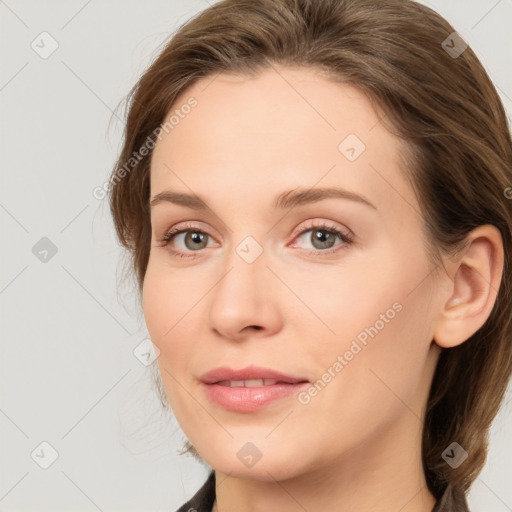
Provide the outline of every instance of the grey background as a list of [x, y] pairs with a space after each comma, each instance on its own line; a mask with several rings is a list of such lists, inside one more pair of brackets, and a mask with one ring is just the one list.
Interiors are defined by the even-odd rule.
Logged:
[[[0, 290], [2, 337], [0, 361], [0, 441], [1, 445], [0, 511], [173, 511], [194, 493], [204, 480], [208, 470], [190, 457], [177, 455], [185, 438], [174, 420], [162, 413], [151, 384], [151, 371], [132, 352], [148, 336], [132, 290], [127, 286], [118, 288], [121, 252], [115, 239], [106, 201], [97, 200], [91, 192], [106, 181], [119, 149], [122, 130], [122, 110], [114, 111], [166, 38], [192, 15], [208, 6], [207, 0], [137, 1], [0, 1], [0, 32], [2, 55], [0, 71], [1, 149], [0, 223], [2, 228]], [[512, 0], [435, 1], [425, 2], [446, 17], [479, 55], [504, 100], [508, 112], [512, 114]], [[469, 499], [472, 511], [501, 512], [512, 510], [511, 461], [512, 455], [511, 392], [493, 426], [488, 464], [474, 485]], [[59, 45], [55, 52], [44, 60], [30, 45], [45, 30]], [[49, 442], [59, 456], [46, 470], [40, 466], [51, 462], [51, 448], [40, 443]]]

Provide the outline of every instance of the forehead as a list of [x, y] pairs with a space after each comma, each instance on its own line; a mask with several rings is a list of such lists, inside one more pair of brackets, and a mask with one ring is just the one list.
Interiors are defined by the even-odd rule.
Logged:
[[[299, 186], [340, 186], [365, 193], [376, 204], [390, 197], [390, 187], [409, 197], [411, 192], [400, 175], [400, 152], [403, 144], [380, 123], [381, 113], [376, 112], [367, 97], [354, 86], [329, 81], [314, 69], [278, 67], [267, 69], [253, 78], [225, 73], [200, 80], [184, 91], [174, 104], [166, 119], [174, 114], [173, 127], [157, 142], [152, 158], [151, 195], [169, 189], [234, 199], [232, 195], [252, 197]], [[192, 108], [182, 108], [192, 97], [197, 104]]]

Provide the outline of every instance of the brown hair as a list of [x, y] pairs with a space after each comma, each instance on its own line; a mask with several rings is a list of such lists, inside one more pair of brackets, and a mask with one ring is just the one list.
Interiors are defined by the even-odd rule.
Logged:
[[[150, 252], [151, 230], [149, 208], [151, 151], [119, 180], [118, 170], [157, 133], [179, 94], [201, 78], [225, 72], [253, 75], [274, 64], [309, 67], [326, 73], [333, 80], [355, 85], [386, 114], [382, 122], [407, 144], [406, 174], [418, 198], [425, 224], [425, 238], [434, 261], [439, 262], [441, 252], [450, 255], [460, 249], [467, 234], [478, 225], [492, 224], [501, 231], [505, 254], [504, 273], [494, 308], [485, 324], [463, 344], [442, 351], [431, 386], [423, 432], [423, 464], [429, 488], [437, 499], [449, 485], [452, 496], [464, 495], [485, 464], [489, 428], [500, 407], [512, 368], [511, 322], [512, 318], [511, 230], [512, 222], [510, 203], [505, 194], [512, 182], [512, 149], [510, 133], [503, 105], [483, 66], [469, 47], [456, 56], [448, 48], [465, 49], [451, 25], [431, 9], [410, 0], [222, 0], [195, 16], [175, 33], [128, 95], [129, 107], [122, 150], [111, 177], [110, 205], [118, 237], [130, 254], [140, 293]], [[468, 459], [454, 470], [440, 456], [454, 440], [468, 452]]]

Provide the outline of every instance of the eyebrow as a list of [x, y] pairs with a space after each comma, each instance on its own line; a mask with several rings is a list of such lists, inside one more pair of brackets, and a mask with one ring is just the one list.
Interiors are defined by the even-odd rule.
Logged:
[[[298, 206], [317, 202], [326, 199], [332, 198], [345, 199], [363, 204], [375, 210], [378, 210], [369, 200], [362, 196], [350, 191], [340, 188], [334, 188], [293, 189], [282, 193], [277, 196], [272, 204], [274, 209], [286, 209]], [[151, 199], [150, 206], [152, 208], [161, 203], [171, 203], [198, 210], [205, 210], [209, 209], [205, 201], [200, 196], [193, 194], [181, 193], [170, 191], [164, 191], [157, 194]]]

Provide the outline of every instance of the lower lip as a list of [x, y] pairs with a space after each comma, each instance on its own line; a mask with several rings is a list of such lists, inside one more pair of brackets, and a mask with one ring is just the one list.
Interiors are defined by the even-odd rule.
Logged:
[[300, 383], [280, 383], [272, 385], [256, 387], [232, 387], [215, 384], [201, 384], [210, 400], [214, 403], [230, 411], [243, 412], [253, 412], [261, 409], [276, 401], [290, 397], [311, 384], [308, 382], [302, 382]]

